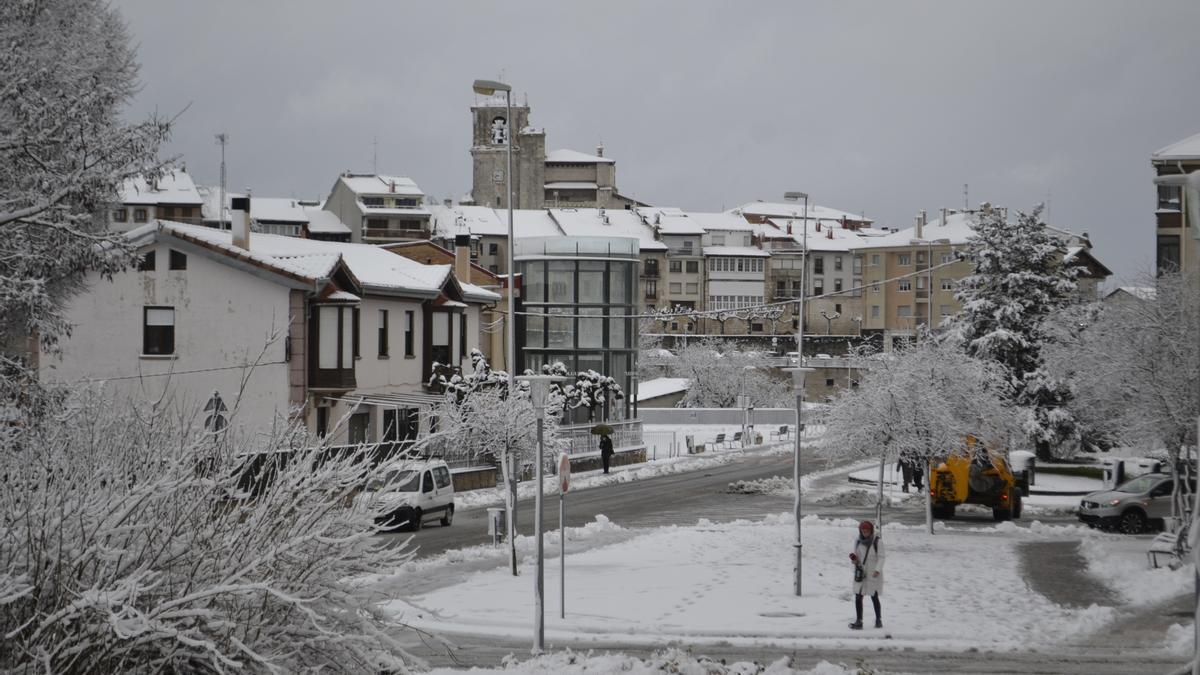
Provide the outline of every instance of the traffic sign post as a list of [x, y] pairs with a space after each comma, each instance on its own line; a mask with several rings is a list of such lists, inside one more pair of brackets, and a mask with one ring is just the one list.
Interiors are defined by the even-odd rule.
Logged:
[[559, 459], [558, 472], [560, 492], [559, 516], [560, 522], [560, 618], [565, 618], [565, 537], [566, 539], [564, 496], [569, 491], [570, 475], [570, 459], [566, 453], [561, 453]]

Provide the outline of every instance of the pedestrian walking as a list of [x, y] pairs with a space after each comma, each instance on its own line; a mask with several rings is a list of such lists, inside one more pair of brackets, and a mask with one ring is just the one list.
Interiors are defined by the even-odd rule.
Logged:
[[612, 440], [608, 434], [603, 434], [599, 444], [604, 475], [609, 473], [611, 457], [614, 453]]
[[913, 481], [913, 470], [912, 465], [908, 458], [903, 454], [898, 458], [897, 471], [900, 473], [902, 482], [902, 492], [909, 493], [909, 483]]
[[859, 533], [849, 557], [854, 567], [854, 576], [853, 591], [855, 595], [856, 620], [848, 626], [856, 631], [862, 629], [863, 607], [863, 595], [870, 595], [875, 615], [875, 628], [882, 628], [880, 595], [883, 583], [882, 570], [884, 558], [879, 536], [875, 532], [873, 522], [864, 519], [859, 525]]

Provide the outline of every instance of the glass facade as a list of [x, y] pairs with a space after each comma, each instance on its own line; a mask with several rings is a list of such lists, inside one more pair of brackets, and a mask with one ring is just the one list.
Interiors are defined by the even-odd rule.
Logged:
[[[529, 369], [539, 373], [543, 365], [560, 362], [572, 373], [591, 369], [614, 378], [621, 386], [626, 399], [594, 412], [596, 419], [622, 420], [631, 417], [633, 382], [637, 368], [636, 334], [631, 316], [637, 312], [635, 297], [639, 246], [636, 239], [608, 237], [548, 237], [517, 239], [514, 251], [516, 270], [523, 275], [521, 308], [517, 323], [518, 344], [523, 346], [518, 355], [518, 371]], [[577, 411], [577, 422], [587, 421], [587, 411]]]

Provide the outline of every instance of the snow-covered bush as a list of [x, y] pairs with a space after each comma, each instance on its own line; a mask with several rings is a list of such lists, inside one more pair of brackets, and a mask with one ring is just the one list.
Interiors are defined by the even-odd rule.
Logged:
[[352, 498], [364, 484], [383, 476], [384, 466], [373, 466], [373, 448], [346, 450], [304, 449], [306, 439], [296, 431], [254, 440], [205, 433], [189, 420], [171, 416], [168, 405], [136, 407], [108, 400], [93, 390], [68, 396], [55, 414], [39, 423], [9, 429], [0, 452], [0, 652], [0, 672], [293, 672], [310, 669], [338, 672], [403, 671], [410, 660], [394, 639], [394, 630], [372, 606], [379, 598], [355, 576], [394, 570], [412, 558], [404, 546], [378, 546], [373, 512]]

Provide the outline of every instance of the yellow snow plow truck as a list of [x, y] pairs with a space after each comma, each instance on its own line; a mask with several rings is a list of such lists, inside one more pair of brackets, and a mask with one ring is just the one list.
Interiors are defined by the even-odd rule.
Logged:
[[1011, 470], [1006, 452], [988, 448], [973, 437], [967, 437], [967, 453], [947, 457], [933, 465], [929, 482], [933, 518], [950, 519], [954, 517], [956, 507], [960, 504], [976, 504], [991, 508], [994, 520], [1000, 521], [1020, 518], [1022, 507], [1021, 486]]

